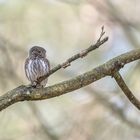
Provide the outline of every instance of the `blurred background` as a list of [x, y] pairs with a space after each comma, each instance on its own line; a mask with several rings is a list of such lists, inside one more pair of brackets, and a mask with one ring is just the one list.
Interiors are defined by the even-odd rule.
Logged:
[[[90, 70], [116, 56], [126, 52], [140, 47], [140, 20], [139, 16], [140, 10], [140, 0], [64, 0], [0, 0], [0, 87], [1, 95], [14, 88], [22, 84], [29, 84], [29, 81], [26, 79], [24, 71], [24, 62], [28, 54], [27, 54], [30, 47], [37, 45], [44, 47], [47, 51], [47, 56], [50, 61], [52, 67], [62, 62], [71, 56], [88, 47], [92, 44], [96, 42], [100, 34], [102, 25], [105, 26], [106, 35], [109, 36], [109, 41], [96, 50], [92, 52], [86, 57], [73, 62], [71, 66], [66, 69], [63, 69], [50, 76], [47, 86], [69, 79]], [[128, 100], [119, 88], [114, 79], [110, 77], [106, 77], [86, 87], [59, 97], [53, 98], [48, 100], [31, 102], [25, 102], [17, 103], [0, 112], [0, 140], [78, 140], [126, 140], [140, 140], [140, 113]], [[136, 97], [140, 99], [140, 81], [139, 77], [140, 73], [140, 62], [138, 61], [125, 66], [121, 71], [121, 73], [130, 89], [131, 89]]]

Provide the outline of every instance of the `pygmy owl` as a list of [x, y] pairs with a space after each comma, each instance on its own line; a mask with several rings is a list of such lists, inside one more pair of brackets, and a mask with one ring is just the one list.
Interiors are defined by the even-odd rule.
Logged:
[[30, 82], [31, 82], [32, 86], [39, 87], [45, 87], [46, 84], [48, 79], [47, 78], [39, 83], [38, 80], [38, 78], [46, 74], [50, 71], [50, 65], [48, 59], [46, 57], [46, 50], [44, 48], [37, 46], [32, 47], [29, 51], [29, 55], [25, 62], [25, 72], [27, 77]]

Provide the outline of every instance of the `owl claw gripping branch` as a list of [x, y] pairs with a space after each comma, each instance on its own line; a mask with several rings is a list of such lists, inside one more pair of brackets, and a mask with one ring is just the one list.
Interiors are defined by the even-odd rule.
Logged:
[[40, 82], [38, 80], [39, 77], [43, 76], [49, 72], [50, 70], [50, 65], [48, 59], [46, 57], [46, 50], [44, 48], [37, 46], [32, 47], [29, 51], [29, 55], [25, 62], [25, 72], [28, 79], [31, 83], [33, 87], [39, 88], [41, 87], [45, 87], [46, 84], [48, 80], [47, 78], [44, 80]]

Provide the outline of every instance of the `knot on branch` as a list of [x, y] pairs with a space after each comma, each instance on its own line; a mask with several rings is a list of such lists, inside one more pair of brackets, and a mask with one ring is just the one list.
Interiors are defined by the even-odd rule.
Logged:
[[124, 67], [124, 63], [123, 63], [118, 60], [114, 62], [114, 66], [112, 70], [113, 73], [115, 73], [120, 70], [120, 69]]
[[107, 61], [109, 62], [105, 64], [105, 68], [107, 69], [107, 75], [112, 76], [114, 75], [114, 73], [118, 72], [120, 69], [124, 67], [125, 63], [122, 62], [122, 61], [114, 59], [111, 59], [113, 60]]

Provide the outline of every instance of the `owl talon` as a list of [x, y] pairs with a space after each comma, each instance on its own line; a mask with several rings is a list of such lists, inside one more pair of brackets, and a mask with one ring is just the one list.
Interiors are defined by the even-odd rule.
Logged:
[[38, 84], [40, 83], [34, 82], [33, 82], [31, 86], [34, 88], [43, 88], [43, 85]]
[[37, 83], [36, 88], [41, 89], [39, 88], [43, 88], [43, 85], [38, 84]]
[[37, 82], [35, 81], [31, 83], [31, 86], [34, 88], [36, 88], [37, 84]]

